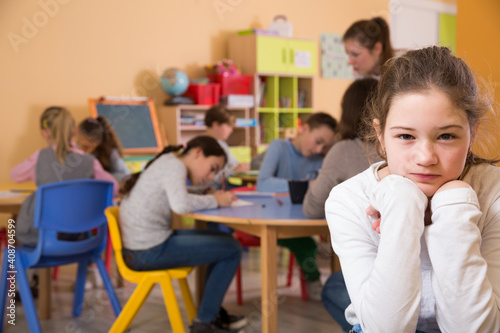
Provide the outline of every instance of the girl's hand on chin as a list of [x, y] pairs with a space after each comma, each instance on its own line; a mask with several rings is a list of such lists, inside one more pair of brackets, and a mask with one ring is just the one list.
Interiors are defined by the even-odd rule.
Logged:
[[380, 212], [379, 212], [374, 208], [370, 205], [366, 210], [367, 215], [371, 217], [372, 219], [376, 219], [375, 222], [372, 223], [372, 229], [376, 231], [376, 232], [380, 234], [380, 227], [381, 217]]
[[460, 188], [471, 188], [469, 184], [463, 181], [457, 180], [453, 180], [448, 182], [447, 182], [440, 187], [436, 192], [435, 194], [446, 190]]

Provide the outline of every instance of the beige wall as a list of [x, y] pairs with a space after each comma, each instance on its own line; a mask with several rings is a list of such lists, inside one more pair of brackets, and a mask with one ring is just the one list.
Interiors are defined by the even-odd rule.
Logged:
[[[285, 14], [293, 24], [294, 36], [318, 41], [321, 32], [342, 33], [354, 20], [380, 15], [388, 18], [388, 0], [370, 0], [344, 1], [318, 0], [308, 2], [295, 0], [176, 0], [128, 1], [24, 0], [24, 1], [0, 1], [0, 47], [2, 58], [0, 66], [2, 93], [2, 120], [0, 124], [0, 149], [2, 156], [0, 167], [0, 181], [9, 181], [9, 170], [39, 148], [44, 146], [38, 127], [39, 116], [46, 106], [58, 104], [68, 107], [78, 121], [89, 115], [86, 99], [103, 95], [122, 96], [152, 96], [158, 105], [167, 98], [158, 85], [158, 77], [167, 67], [178, 67], [193, 77], [204, 76], [203, 66], [214, 62], [226, 56], [227, 39], [238, 30], [260, 27], [266, 28], [275, 14]], [[346, 80], [323, 79], [318, 76], [314, 101], [317, 110], [324, 110], [339, 117], [339, 100], [350, 81]], [[218, 12], [214, 4], [225, 5], [226, 12]]]
[[488, 122], [484, 122], [482, 130], [480, 133], [478, 144], [475, 145], [474, 151], [491, 158], [500, 158], [500, 62], [500, 43], [498, 35], [500, 31], [500, 2], [497, 0], [480, 0], [472, 2], [465, 0], [458, 0], [457, 7], [457, 55], [464, 58], [474, 71], [487, 82], [490, 86], [496, 102], [496, 115], [492, 115]]

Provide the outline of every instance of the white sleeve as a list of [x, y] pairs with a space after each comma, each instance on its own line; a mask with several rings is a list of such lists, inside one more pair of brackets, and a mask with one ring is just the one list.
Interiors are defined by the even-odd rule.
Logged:
[[[440, 329], [444, 332], [500, 332], [500, 299], [498, 293], [500, 289], [500, 214], [497, 207], [493, 221], [489, 221], [483, 230], [483, 237], [477, 224], [482, 214], [476, 194], [473, 189], [459, 188], [440, 192], [433, 197], [431, 205], [432, 211], [432, 224], [426, 228], [425, 237], [432, 266], [432, 286], [436, 301], [436, 316]], [[492, 284], [497, 284], [495, 289]]]
[[347, 193], [335, 193], [337, 188], [333, 189], [326, 205], [326, 215], [331, 234], [333, 248], [339, 257], [347, 287], [356, 316], [364, 332], [415, 332], [419, 314], [422, 288], [421, 283], [420, 250], [421, 246], [420, 241], [424, 228], [424, 215], [428, 200], [421, 190], [409, 180], [400, 176], [391, 175], [385, 178], [374, 187], [368, 202], [381, 213], [381, 232], [378, 244], [374, 239], [379, 236], [371, 228], [371, 222], [366, 216], [365, 207], [355, 207], [360, 200]]

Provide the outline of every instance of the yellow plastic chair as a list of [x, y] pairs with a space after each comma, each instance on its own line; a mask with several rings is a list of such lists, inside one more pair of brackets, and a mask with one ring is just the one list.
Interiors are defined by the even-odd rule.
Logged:
[[190, 324], [196, 316], [196, 311], [186, 278], [194, 267], [188, 267], [151, 271], [135, 271], [128, 268], [124, 261], [122, 254], [122, 244], [120, 231], [118, 223], [119, 211], [119, 207], [109, 207], [104, 211], [107, 217], [109, 230], [115, 255], [115, 258], [119, 272], [125, 280], [138, 284], [136, 288], [111, 328], [109, 332], [124, 332], [130, 325], [149, 294], [152, 288], [156, 283], [160, 284], [163, 294], [166, 307], [173, 332], [178, 333], [185, 333], [185, 329], [183, 324], [179, 307], [173, 288], [172, 280], [177, 279], [182, 293]]

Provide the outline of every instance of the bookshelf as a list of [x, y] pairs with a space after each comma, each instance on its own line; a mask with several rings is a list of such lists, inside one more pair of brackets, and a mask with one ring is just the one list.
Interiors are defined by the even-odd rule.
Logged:
[[[157, 107], [157, 110], [160, 126], [166, 138], [166, 142], [170, 145], [176, 145], [185, 143], [196, 136], [203, 135], [206, 130], [204, 123], [205, 112], [212, 106], [208, 105], [183, 105], [167, 106], [164, 105]], [[258, 132], [255, 127], [235, 127], [233, 132], [227, 141], [231, 151], [240, 156], [248, 156], [248, 159], [256, 154], [256, 147], [258, 140]], [[236, 119], [255, 119], [254, 109], [241, 107], [228, 107], [227, 109], [234, 115]]]
[[298, 39], [258, 35], [234, 35], [229, 42], [229, 58], [233, 60], [237, 66], [241, 67], [243, 73], [254, 75], [255, 118], [259, 120], [260, 134], [258, 144], [267, 144], [275, 139], [293, 135], [297, 129], [301, 120], [314, 111], [313, 106], [314, 76], [317, 71], [317, 43], [314, 41]]

